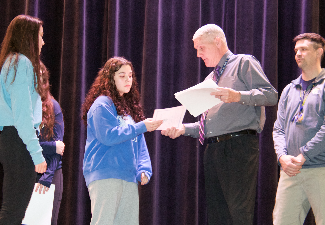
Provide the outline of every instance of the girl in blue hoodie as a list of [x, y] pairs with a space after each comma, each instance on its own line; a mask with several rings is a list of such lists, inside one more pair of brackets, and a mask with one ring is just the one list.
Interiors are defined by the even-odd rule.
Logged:
[[121, 57], [115, 57], [108, 60], [104, 66], [99, 72], [87, 95], [84, 103], [82, 107], [82, 118], [87, 128], [87, 136], [83, 166], [83, 172], [90, 196], [92, 217], [91, 224], [131, 225], [135, 225], [139, 224], [139, 199], [137, 182], [140, 182], [142, 186], [148, 183], [152, 174], [152, 170], [150, 158], [143, 133], [147, 131], [152, 131], [157, 129], [161, 125], [162, 121], [154, 121], [151, 119], [145, 119], [142, 108], [140, 105], [140, 97], [132, 63]]
[[65, 145], [63, 141], [64, 131], [64, 124], [62, 111], [59, 104], [50, 93], [49, 72], [43, 63], [41, 63], [41, 76], [42, 78], [40, 83], [43, 87], [45, 94], [42, 98], [42, 113], [43, 113], [40, 133], [39, 138], [40, 144], [43, 150], [43, 155], [47, 163], [47, 168], [45, 173], [38, 173], [36, 181], [37, 182], [35, 190], [37, 192], [45, 194], [50, 188], [51, 184], [55, 185], [52, 214], [51, 221], [51, 225], [56, 225], [57, 223], [60, 206], [62, 197], [63, 189], [62, 159], [65, 148]]

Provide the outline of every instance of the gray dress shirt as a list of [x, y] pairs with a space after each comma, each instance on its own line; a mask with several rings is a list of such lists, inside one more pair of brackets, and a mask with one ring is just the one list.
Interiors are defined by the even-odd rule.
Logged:
[[[229, 49], [217, 64], [222, 67], [228, 56], [231, 55], [223, 73], [219, 81], [218, 86], [233, 89], [241, 93], [241, 100], [237, 103], [221, 103], [209, 109], [205, 121], [204, 129], [206, 138], [239, 131], [247, 129], [255, 130], [260, 133], [263, 129], [265, 118], [265, 106], [271, 106], [277, 104], [278, 94], [275, 88], [270, 83], [263, 71], [259, 62], [254, 56], [241, 54], [239, 55], [234, 55]], [[184, 125], [185, 127], [185, 136], [191, 136], [195, 138], [199, 137], [199, 122]], [[213, 73], [212, 71], [205, 79], [212, 79]]]

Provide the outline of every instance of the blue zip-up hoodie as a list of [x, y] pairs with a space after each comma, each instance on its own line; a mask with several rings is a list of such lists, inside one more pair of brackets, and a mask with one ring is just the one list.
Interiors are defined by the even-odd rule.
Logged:
[[[63, 167], [62, 166], [62, 156], [56, 153], [56, 141], [61, 140], [59, 141], [63, 141], [64, 133], [64, 125], [63, 116], [60, 105], [59, 104], [55, 99], [52, 99], [53, 107], [54, 108], [55, 122], [53, 129], [53, 136], [50, 141], [45, 140], [43, 136], [39, 137], [40, 144], [43, 149], [43, 155], [47, 163], [47, 168], [45, 173], [41, 174], [37, 174], [37, 182], [49, 188], [51, 184], [56, 170], [58, 170]], [[43, 127], [40, 131], [42, 135], [44, 131], [44, 128]]]
[[87, 138], [85, 147], [85, 151], [83, 163], [83, 172], [87, 187], [92, 181], [112, 178], [121, 179], [130, 182], [134, 182], [141, 181], [141, 173], [144, 171], [149, 180], [152, 174], [152, 170], [150, 158], [143, 133], [147, 131], [144, 122], [135, 123], [130, 115], [123, 118], [118, 115], [113, 101], [108, 96], [100, 96], [94, 101], [87, 114]]
[[302, 153], [306, 161], [302, 167], [305, 168], [325, 167], [325, 122], [324, 118], [325, 114], [325, 69], [322, 69], [321, 73], [317, 76], [312, 85], [307, 88], [307, 94], [312, 87], [312, 89], [306, 99], [303, 108], [303, 121], [299, 123], [292, 121], [293, 118], [299, 110], [299, 103], [302, 90], [300, 83], [301, 75], [291, 83], [285, 87], [281, 95], [278, 107], [277, 119], [274, 125], [273, 134], [274, 144], [278, 160], [283, 155], [291, 155], [295, 157]]

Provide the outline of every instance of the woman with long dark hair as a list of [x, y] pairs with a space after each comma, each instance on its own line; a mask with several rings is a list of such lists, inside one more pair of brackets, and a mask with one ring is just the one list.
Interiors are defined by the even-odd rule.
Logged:
[[152, 170], [150, 158], [143, 133], [147, 131], [152, 131], [157, 129], [161, 125], [162, 121], [154, 121], [151, 119], [145, 119], [142, 108], [140, 104], [140, 97], [132, 63], [121, 57], [115, 57], [108, 60], [104, 66], [99, 72], [87, 95], [84, 103], [82, 107], [82, 118], [87, 128], [87, 136], [83, 166], [83, 171], [91, 201], [91, 207], [92, 217], [91, 224], [134, 225], [139, 224], [139, 207], [138, 182], [144, 185], [148, 183], [152, 174]]
[[43, 44], [44, 46], [42, 21], [36, 18], [25, 15], [21, 15], [14, 18], [8, 27], [1, 47], [0, 58], [0, 129], [2, 132], [0, 135], [0, 162], [3, 166], [4, 176], [2, 192], [3, 192], [3, 199], [0, 214], [0, 225], [12, 225], [21, 224], [34, 187], [36, 176], [35, 171], [39, 173], [44, 173], [47, 165], [42, 154], [42, 150], [36, 133], [42, 121], [42, 106], [41, 97], [44, 93], [40, 81], [40, 54]]
[[46, 172], [42, 174], [38, 173], [36, 183], [37, 181], [35, 192], [43, 193], [47, 192], [53, 183], [55, 186], [52, 214], [51, 221], [51, 225], [56, 225], [57, 221], [62, 197], [63, 189], [62, 159], [65, 148], [65, 144], [63, 143], [64, 129], [64, 124], [62, 111], [59, 104], [50, 93], [49, 76], [49, 72], [45, 66], [41, 61], [41, 78], [40, 85], [42, 85], [45, 94], [42, 97], [42, 110], [43, 114], [42, 118], [41, 129], [39, 137], [40, 144], [43, 149], [43, 155], [47, 163], [47, 168]]

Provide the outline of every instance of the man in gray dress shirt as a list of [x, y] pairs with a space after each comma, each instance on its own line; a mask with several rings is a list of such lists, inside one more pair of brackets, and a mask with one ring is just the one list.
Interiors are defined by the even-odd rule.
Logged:
[[[212, 24], [208, 24], [197, 30], [193, 37], [194, 47], [197, 51], [197, 56], [203, 59], [207, 67], [215, 67], [214, 71], [209, 74], [205, 79], [215, 79], [219, 87], [212, 94], [223, 102], [208, 110], [204, 115], [203, 128], [199, 121], [191, 124], [185, 124], [179, 129], [173, 128], [162, 131], [163, 135], [175, 138], [181, 135], [190, 136], [195, 138], [204, 137], [208, 144], [204, 154], [205, 182], [208, 217], [209, 224], [233, 224], [244, 225], [253, 224], [259, 154], [259, 143], [257, 134], [262, 131], [265, 120], [265, 113], [264, 106], [276, 105], [278, 97], [276, 89], [271, 85], [264, 73], [258, 60], [250, 55], [235, 55], [228, 48], [225, 34], [219, 26]], [[205, 132], [200, 134], [200, 129]]]

